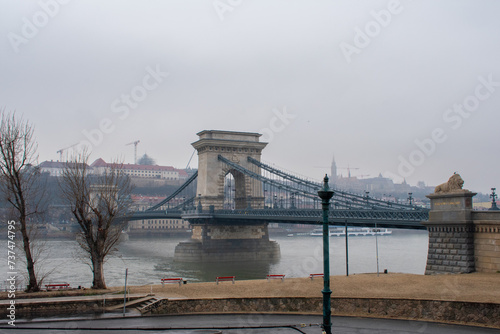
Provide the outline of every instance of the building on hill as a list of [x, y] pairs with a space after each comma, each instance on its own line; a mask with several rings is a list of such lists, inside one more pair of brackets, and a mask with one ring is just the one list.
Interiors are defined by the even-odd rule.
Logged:
[[105, 162], [101, 157], [91, 164], [91, 168], [92, 167], [95, 173], [102, 173], [113, 166], [120, 166], [123, 171], [129, 176], [133, 178], [148, 178], [152, 179], [175, 180], [185, 180], [188, 176], [187, 172], [181, 169], [177, 169], [171, 166], [148, 165], [132, 164], [121, 164], [119, 165]]
[[428, 199], [424, 196], [434, 192], [434, 187], [425, 186], [424, 182], [420, 181], [417, 186], [410, 186], [405, 180], [400, 184], [395, 183], [392, 179], [384, 177], [380, 173], [377, 177], [367, 178], [359, 178], [351, 175], [350, 170], [347, 178], [337, 174], [337, 168], [335, 160], [333, 158], [331, 168], [331, 176], [330, 181], [333, 188], [363, 195], [369, 192], [369, 196], [404, 203], [409, 202], [409, 193], [412, 193], [412, 203], [428, 203]]
[[[87, 167], [90, 173], [101, 174], [113, 166], [122, 168], [126, 175], [131, 177], [132, 182], [135, 186], [146, 187], [157, 187], [167, 185], [177, 186], [181, 184], [197, 170], [190, 169], [186, 170], [181, 169], [177, 169], [171, 166], [146, 165], [132, 164], [119, 164], [107, 163], [101, 157]], [[52, 161], [44, 161], [38, 165], [42, 173], [49, 173], [50, 176], [61, 177], [65, 168], [69, 162]]]
[[[39, 164], [38, 166], [40, 169], [41, 173], [47, 173], [51, 176], [59, 177], [63, 175], [63, 171], [67, 166], [68, 162], [52, 161], [45, 161]], [[91, 167], [87, 165], [88, 170], [92, 172], [92, 168]]]

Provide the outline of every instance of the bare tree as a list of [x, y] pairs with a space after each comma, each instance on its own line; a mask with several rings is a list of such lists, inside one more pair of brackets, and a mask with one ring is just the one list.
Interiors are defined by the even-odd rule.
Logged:
[[72, 213], [80, 227], [80, 231], [77, 239], [87, 258], [93, 274], [93, 280], [92, 289], [106, 289], [103, 267], [106, 258], [119, 242], [124, 228], [127, 222], [126, 217], [130, 203], [131, 184], [128, 176], [124, 174], [121, 164], [110, 164], [109, 168], [98, 174], [92, 173], [91, 169], [88, 164], [89, 155], [85, 152], [78, 155], [67, 164], [63, 172], [61, 187], [64, 198], [71, 207]]
[[34, 167], [37, 159], [36, 151], [37, 147], [33, 137], [34, 129], [30, 123], [21, 118], [17, 118], [15, 112], [6, 112], [2, 109], [0, 125], [0, 186], [3, 195], [11, 207], [11, 211], [19, 225], [23, 241], [22, 248], [25, 254], [28, 277], [27, 292], [34, 292], [39, 291], [41, 282], [37, 280], [36, 257], [34, 253], [31, 237], [36, 229], [36, 216], [41, 213], [41, 200], [44, 196], [39, 192], [43, 190], [40, 185], [40, 174], [38, 168]]

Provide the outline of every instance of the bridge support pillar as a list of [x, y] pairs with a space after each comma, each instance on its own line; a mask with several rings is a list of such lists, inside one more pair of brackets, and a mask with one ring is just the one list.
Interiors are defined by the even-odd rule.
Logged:
[[436, 193], [427, 196], [431, 201], [431, 210], [429, 214], [429, 220], [422, 223], [427, 229], [429, 233], [428, 257], [425, 274], [451, 273], [469, 273], [475, 271], [474, 250], [474, 226], [472, 218], [472, 197], [477, 194], [467, 191], [460, 192]]
[[203, 224], [197, 223], [192, 224], [192, 237], [190, 241], [181, 243], [177, 245], [175, 250], [174, 261], [183, 262], [219, 262], [242, 261], [272, 261], [280, 259], [280, 248], [278, 242], [269, 240], [268, 228], [267, 223], [262, 224], [242, 225], [225, 225], [210, 223]]

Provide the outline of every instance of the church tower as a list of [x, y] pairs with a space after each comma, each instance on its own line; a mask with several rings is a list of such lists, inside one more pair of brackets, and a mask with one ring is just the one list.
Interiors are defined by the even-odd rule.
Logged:
[[337, 182], [337, 167], [334, 156], [332, 157], [331, 172], [330, 179], [332, 184]]

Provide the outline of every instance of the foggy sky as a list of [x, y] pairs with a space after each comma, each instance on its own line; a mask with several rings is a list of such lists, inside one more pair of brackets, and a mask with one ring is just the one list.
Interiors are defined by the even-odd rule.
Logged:
[[[445, 182], [453, 172], [459, 172], [465, 181], [465, 188], [488, 193], [491, 187], [500, 187], [498, 146], [500, 97], [500, 2], [492, 0], [388, 1], [192, 0], [108, 1], [78, 0], [0, 1], [0, 107], [18, 112], [35, 125], [41, 161], [60, 159], [57, 150], [93, 138], [92, 159], [133, 161], [133, 146], [124, 145], [139, 139], [138, 153], [151, 155], [159, 164], [185, 168], [192, 153], [197, 131], [208, 129], [260, 132], [269, 144], [263, 152], [262, 160], [318, 180], [329, 171], [333, 154], [339, 168], [351, 166], [353, 175], [376, 176], [380, 173], [414, 185], [421, 180], [430, 186]], [[197, 167], [196, 155], [190, 166]], [[345, 176], [348, 170], [339, 169]]]

